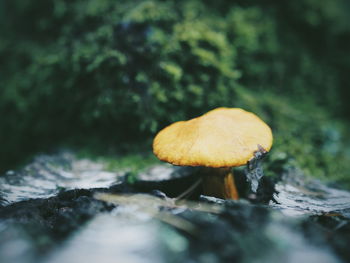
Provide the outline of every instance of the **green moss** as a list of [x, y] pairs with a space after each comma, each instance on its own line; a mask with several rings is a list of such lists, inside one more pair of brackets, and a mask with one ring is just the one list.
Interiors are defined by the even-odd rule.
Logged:
[[[218, 106], [241, 107], [254, 112], [273, 126], [275, 137], [275, 150], [286, 154], [307, 173], [321, 177], [331, 177], [343, 182], [350, 182], [347, 172], [349, 160], [347, 125], [342, 117], [350, 113], [348, 105], [350, 58], [349, 54], [350, 36], [346, 1], [340, 0], [315, 1], [307, 0], [282, 2], [275, 0], [264, 2], [255, 0], [243, 1], [143, 1], [81, 0], [77, 1], [57, 0], [40, 0], [26, 2], [14, 0], [1, 5], [0, 28], [3, 35], [0, 45], [0, 113], [2, 117], [0, 132], [0, 169], [12, 167], [13, 163], [35, 152], [48, 150], [62, 145], [88, 148], [99, 153], [104, 149], [108, 153], [118, 148], [149, 146], [156, 131], [172, 122], [194, 117]], [[135, 163], [143, 163], [141, 158]]]
[[131, 172], [137, 173], [152, 165], [160, 163], [158, 159], [152, 154], [149, 154], [145, 155], [129, 155], [123, 156], [119, 158], [106, 158], [106, 157], [99, 159], [101, 160], [106, 163], [107, 163], [107, 167], [112, 171], [116, 171], [126, 169]]
[[122, 155], [118, 154], [114, 155], [98, 154], [92, 151], [80, 151], [78, 154], [78, 158], [87, 158], [91, 160], [104, 164], [107, 170], [115, 172], [125, 171], [134, 174], [136, 174], [153, 165], [161, 163], [154, 155], [152, 152], [140, 154], [142, 153], [130, 153]]

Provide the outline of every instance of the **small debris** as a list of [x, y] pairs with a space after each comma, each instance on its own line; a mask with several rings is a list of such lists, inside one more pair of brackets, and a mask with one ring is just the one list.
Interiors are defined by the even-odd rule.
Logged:
[[255, 153], [254, 151], [254, 157], [250, 160], [248, 162], [247, 166], [245, 170], [245, 174], [247, 179], [247, 181], [251, 183], [251, 190], [255, 193], [256, 193], [259, 185], [259, 180], [264, 176], [262, 164], [262, 159], [266, 156], [267, 152], [260, 144], [257, 145], [258, 149]]

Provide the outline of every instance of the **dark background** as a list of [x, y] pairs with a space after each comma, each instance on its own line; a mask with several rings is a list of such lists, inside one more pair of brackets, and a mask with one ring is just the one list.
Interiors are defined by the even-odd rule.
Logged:
[[287, 1], [276, 0], [208, 1], [168, 1], [58, 0], [1, 0], [0, 8], [0, 169], [4, 171], [24, 162], [34, 154], [66, 147], [73, 149], [85, 149], [97, 155], [134, 151], [150, 151], [152, 138], [157, 131], [169, 123], [194, 117], [218, 106], [241, 107], [257, 114], [273, 128], [275, 141], [271, 159], [286, 158], [309, 174], [324, 177], [328, 177], [350, 186], [348, 172], [350, 167], [349, 120], [350, 25], [349, 21], [350, 7], [349, 0], [309, 0]]

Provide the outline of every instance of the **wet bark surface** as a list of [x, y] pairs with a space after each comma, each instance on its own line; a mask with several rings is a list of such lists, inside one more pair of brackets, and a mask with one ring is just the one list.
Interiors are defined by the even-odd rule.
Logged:
[[256, 193], [252, 192], [249, 184], [244, 177], [244, 172], [236, 172], [236, 183], [240, 193], [241, 200], [224, 200], [202, 195], [200, 185], [189, 192], [185, 198], [176, 198], [198, 181], [198, 174], [195, 169], [158, 165], [150, 168], [138, 176], [139, 180], [132, 184], [128, 183], [128, 172], [108, 172], [103, 165], [87, 160], [79, 160], [74, 155], [65, 153], [52, 156], [39, 156], [30, 164], [21, 170], [9, 172], [1, 177], [0, 192], [1, 201], [0, 214], [0, 257], [2, 262], [164, 262], [350, 262], [350, 253], [347, 248], [350, 241], [350, 192], [330, 187], [316, 180], [304, 177], [300, 171], [293, 169], [284, 169], [275, 177], [262, 177]]

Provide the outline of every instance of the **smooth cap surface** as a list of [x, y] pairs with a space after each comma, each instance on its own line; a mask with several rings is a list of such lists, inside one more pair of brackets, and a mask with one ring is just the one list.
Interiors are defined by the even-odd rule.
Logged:
[[238, 108], [217, 108], [199, 117], [186, 121], [181, 121], [174, 123], [160, 131], [156, 136], [153, 143], [153, 152], [159, 159], [176, 165], [191, 166], [224, 167], [229, 167], [245, 165], [254, 156], [254, 152], [259, 150], [259, 145], [267, 151], [271, 148], [273, 139], [270, 127], [254, 114]]

